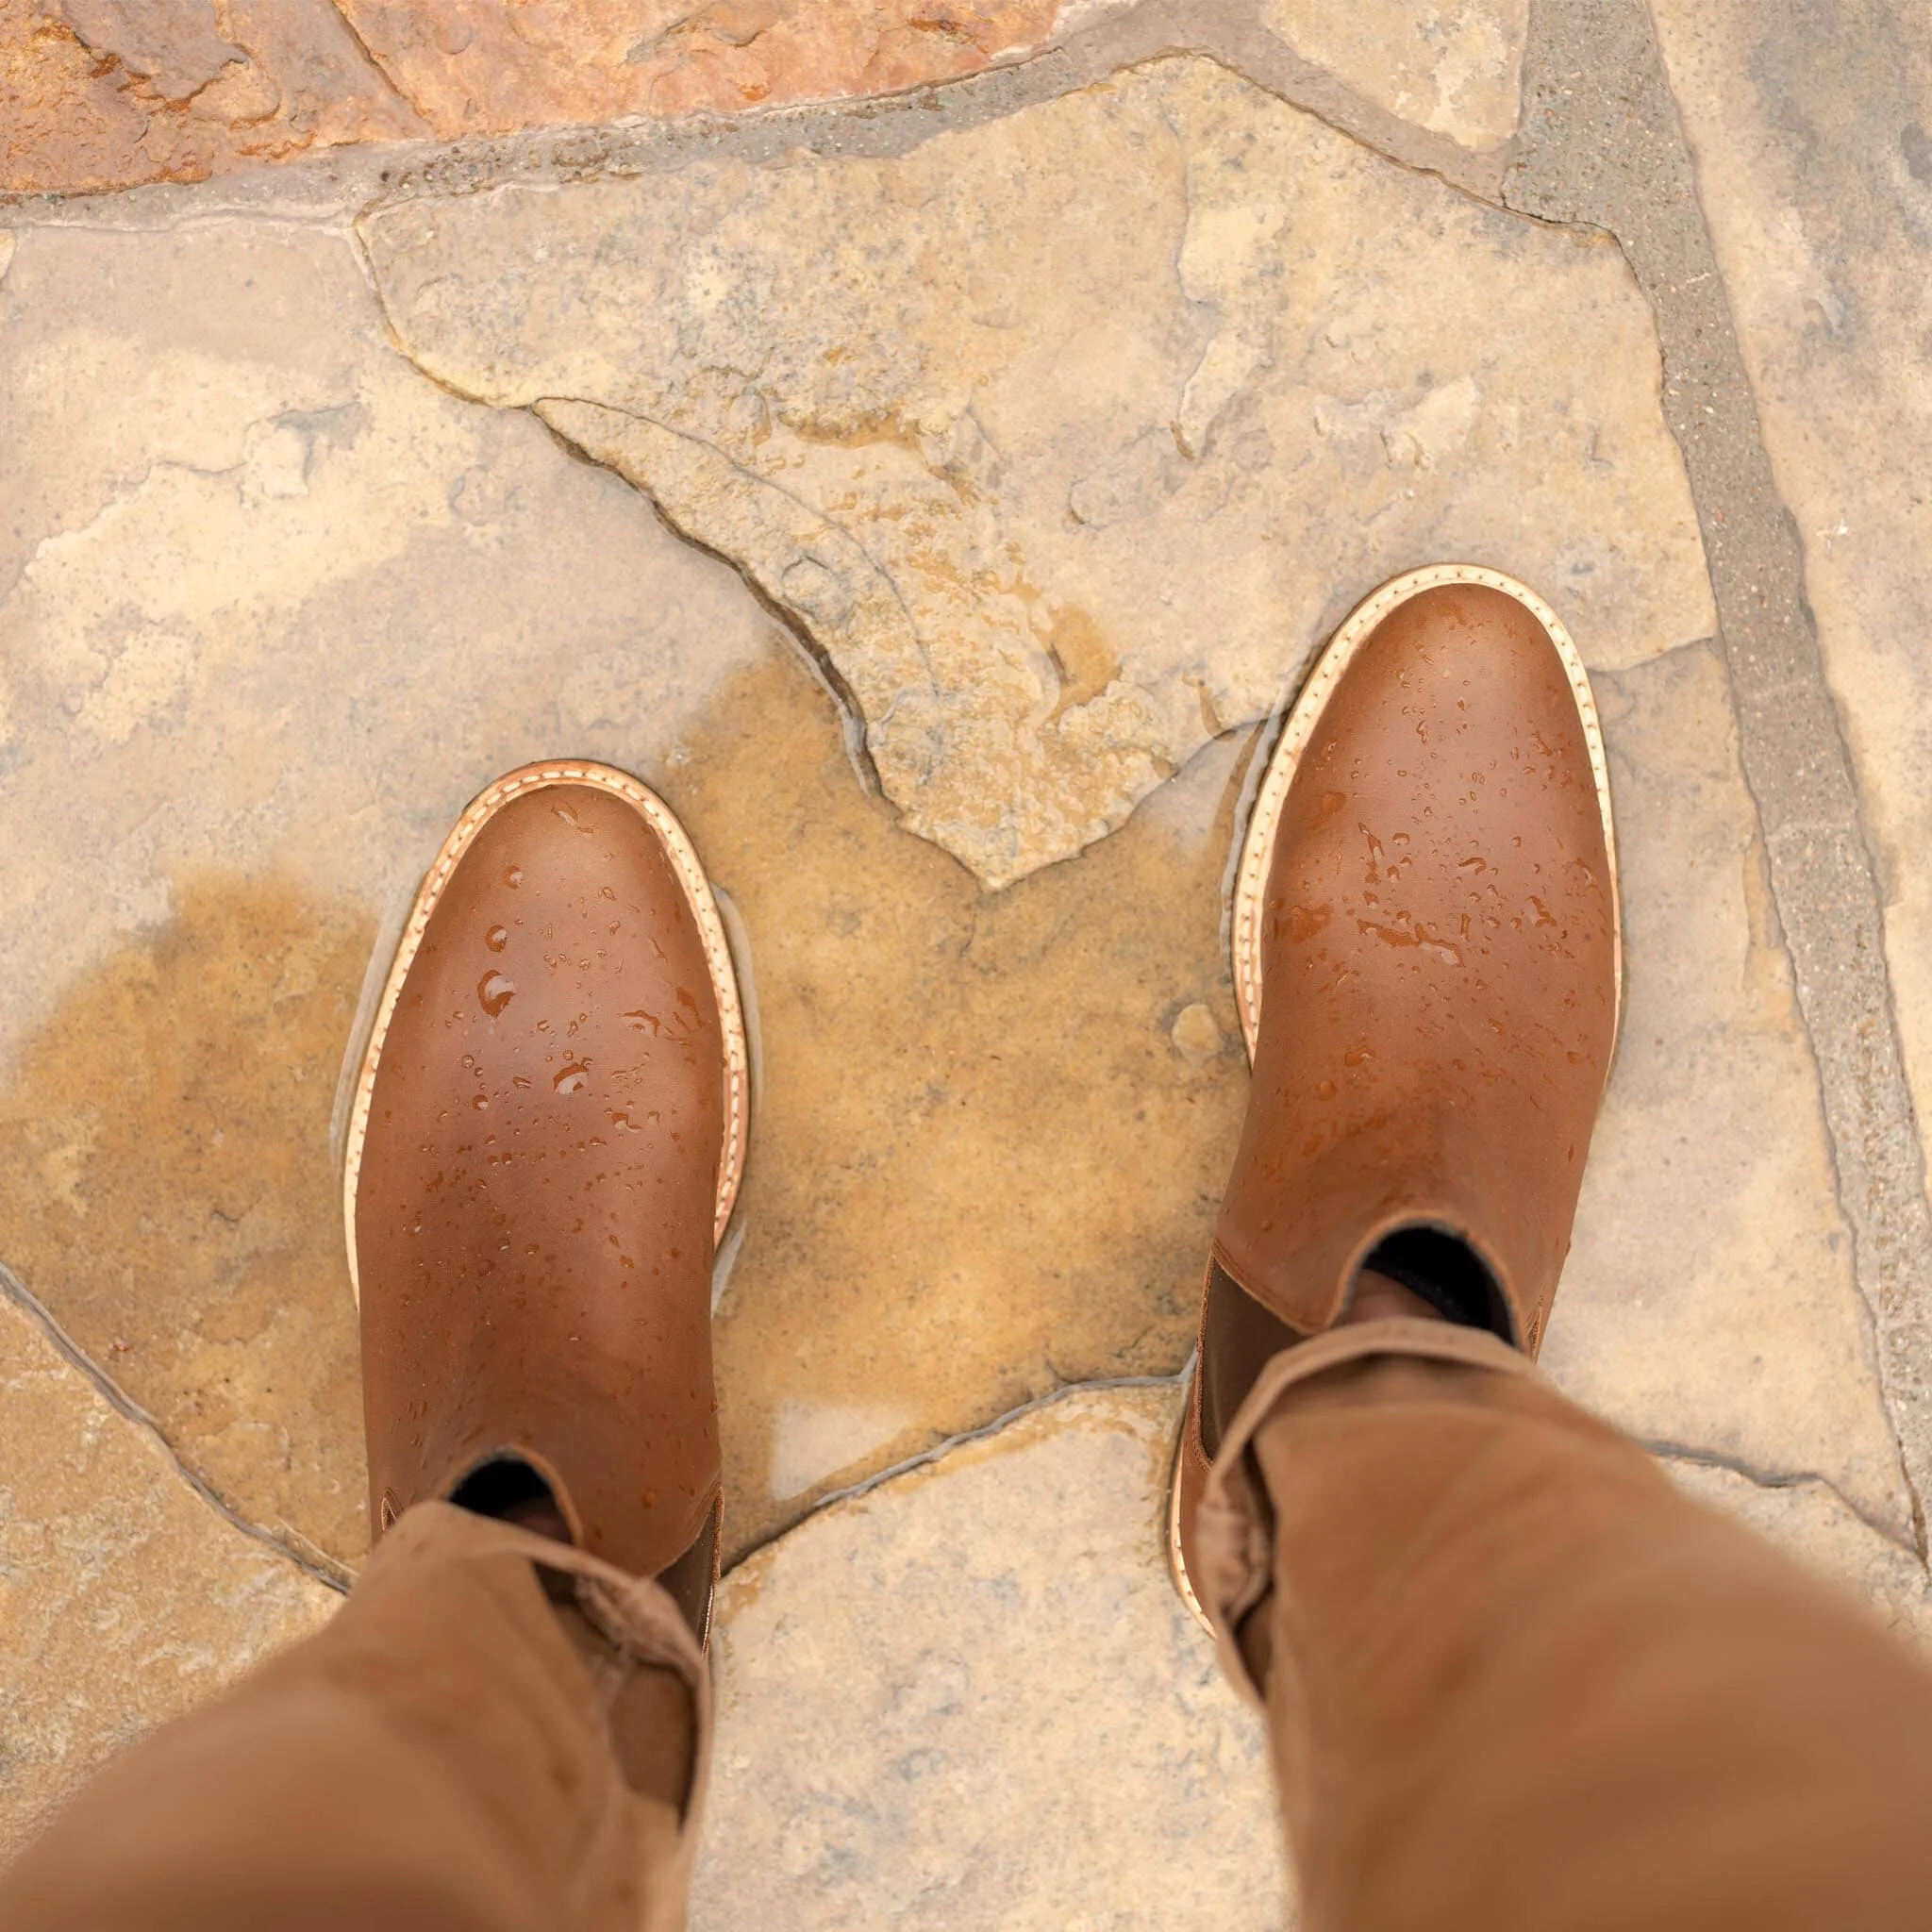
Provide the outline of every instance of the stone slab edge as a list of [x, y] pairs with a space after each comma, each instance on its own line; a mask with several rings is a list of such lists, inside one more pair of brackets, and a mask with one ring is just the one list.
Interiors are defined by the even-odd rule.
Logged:
[[374, 202], [480, 192], [512, 182], [555, 183], [675, 171], [697, 159], [728, 158], [752, 164], [795, 150], [876, 158], [901, 155], [940, 132], [992, 121], [1100, 82], [1128, 68], [1172, 54], [1200, 54], [1404, 165], [1435, 174], [1484, 200], [1497, 202], [1508, 150], [1477, 155], [1363, 98], [1257, 24], [1243, 0], [1141, 0], [1025, 57], [957, 80], [864, 99], [791, 106], [733, 117], [696, 115], [667, 122], [639, 120], [441, 143], [402, 142], [336, 149], [195, 184], [158, 184], [104, 192], [0, 195], [0, 209], [31, 223], [163, 227], [182, 219], [257, 210], [288, 219], [336, 222]]
[[215, 1490], [175, 1448], [158, 1423], [75, 1343], [43, 1303], [5, 1265], [0, 1263], [0, 1296], [19, 1307], [44, 1334], [57, 1352], [86, 1378], [106, 1403], [156, 1443], [185, 1485], [225, 1522], [251, 1539], [264, 1544], [330, 1590], [346, 1594], [353, 1581], [354, 1573], [318, 1551], [304, 1547], [249, 1520]]
[[1765, 839], [1773, 899], [1793, 967], [1800, 1012], [1817, 1065], [1840, 1210], [1854, 1239], [1857, 1280], [1871, 1317], [1881, 1390], [1900, 1450], [1921, 1557], [1926, 1550], [1925, 1498], [1932, 1490], [1932, 1216], [1884, 952], [1882, 899], [1850, 762], [1805, 591], [1799, 531], [1775, 490], [1680, 125], [1643, 0], [1532, 0], [1521, 125], [1500, 185], [1502, 205], [1543, 220], [1599, 227], [1616, 238], [1656, 315], [1664, 370], [1663, 412], [1686, 462], [1708, 562], [1738, 722], [1741, 760]]

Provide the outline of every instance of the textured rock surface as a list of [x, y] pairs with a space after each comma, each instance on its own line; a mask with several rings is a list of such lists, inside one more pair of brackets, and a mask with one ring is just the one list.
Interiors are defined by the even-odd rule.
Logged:
[[1932, 49], [1919, 6], [1865, 0], [1838, 8], [1655, 0], [1660, 45], [1680, 108], [1779, 492], [1793, 513], [1804, 549], [1807, 593], [1847, 735], [1885, 889], [1887, 951], [1908, 1071], [1922, 1123], [1932, 1105], [1932, 498], [1922, 458], [1932, 440], [1932, 389], [1925, 297], [1932, 246]]
[[1907, 1540], [1912, 1525], [1894, 1441], [1878, 1395], [1871, 1337], [1840, 1214], [1811, 1061], [1770, 904], [1754, 806], [1741, 779], [1724, 670], [1714, 649], [1701, 646], [1595, 683], [1609, 748], [1627, 935], [1626, 1010], [1617, 1066], [1591, 1151], [1572, 1255], [1541, 1358], [1565, 1391], [1652, 1444], [1694, 1445], [1774, 1478], [1813, 1474], [1833, 1483], [1863, 1515]]
[[937, 6], [915, 0], [0, 0], [0, 192], [114, 189], [157, 180], [198, 180], [255, 162], [349, 142], [508, 133], [537, 127], [881, 94], [942, 81], [1023, 55], [1051, 36], [1056, 0], [991, 0]]
[[280, 159], [309, 147], [421, 136], [428, 127], [393, 91], [327, 0], [0, 0], [0, 193], [111, 189], [157, 180], [198, 180], [255, 159]]
[[1178, 1603], [1162, 1565], [1163, 1486], [1179, 1391], [1170, 1387], [1077, 1393], [864, 1496], [824, 1511], [727, 1577], [720, 1606], [718, 1757], [693, 1913], [695, 1932], [757, 1925], [806, 1928], [891, 1925], [916, 1932], [1105, 1926], [1115, 1930], [1281, 1926], [1287, 1921], [1275, 1815], [1260, 1726], [1218, 1676], [1210, 1644]]
[[398, 90], [440, 137], [503, 132], [558, 123], [602, 122], [635, 114], [728, 113], [761, 105], [883, 93], [953, 78], [1028, 49], [1051, 32], [1057, 0], [969, 0], [955, 6], [910, 0], [341, 0], [341, 10]]
[[96, 1770], [156, 1725], [211, 1696], [275, 1651], [322, 1626], [341, 1598], [289, 1559], [225, 1522], [192, 1489], [151, 1431], [118, 1412], [16, 1302], [0, 1292], [0, 1681], [5, 1683], [4, 1751], [0, 1751], [0, 1863], [4, 1863]]
[[[1109, 840], [993, 897], [858, 787], [829, 705], [734, 575], [670, 538], [623, 482], [564, 455], [528, 416], [458, 403], [383, 345], [379, 313], [340, 239], [236, 219], [156, 236], [28, 230], [7, 275], [6, 385], [22, 435], [0, 445], [0, 620], [9, 640], [0, 820], [12, 858], [0, 875], [0, 1128], [21, 1156], [0, 1165], [0, 1217], [14, 1265], [247, 1513], [353, 1560], [365, 1539], [355, 1351], [326, 1141], [330, 1096], [369, 948], [386, 914], [473, 790], [528, 755], [568, 748], [639, 769], [674, 797], [744, 916], [761, 1009], [764, 1077], [741, 1250], [719, 1325], [734, 1547], [771, 1533], [816, 1495], [1072, 1378], [1174, 1370], [1189, 1350], [1201, 1260], [1245, 1084], [1217, 924], [1240, 744], [1213, 745]], [[1605, 685], [1624, 826], [1634, 1014], [1551, 1351], [1585, 1392], [1642, 1431], [1782, 1473], [1819, 1470], [1888, 1522], [1897, 1504], [1840, 1253], [1807, 1072], [1753, 870], [1750, 821], [1714, 664], [1691, 652]]]
[[455, 402], [383, 345], [376, 308], [341, 240], [237, 220], [157, 237], [29, 231], [8, 275], [5, 384], [23, 433], [0, 443], [0, 574], [9, 722], [0, 728], [0, 1225], [10, 1262], [246, 1511], [353, 1560], [366, 1538], [355, 1345], [327, 1138], [332, 1088], [375, 933], [473, 791], [526, 757], [568, 749], [640, 770], [674, 798], [744, 917], [762, 1019], [763, 1077], [738, 1264], [720, 1311], [732, 1540], [762, 1537], [828, 1484], [917, 1450], [1074, 1376], [1175, 1369], [1187, 1352], [1206, 1233], [1238, 1117], [1242, 1074], [1216, 922], [1239, 746], [1214, 746], [1115, 841], [996, 901], [859, 788], [831, 704], [735, 575], [670, 537], [627, 485], [566, 455], [531, 418]]
[[1260, 0], [1261, 22], [1309, 61], [1328, 69], [1377, 106], [1475, 151], [1498, 147], [1513, 134], [1519, 112], [1522, 65], [1528, 21], [1528, 0]]
[[667, 175], [396, 204], [361, 224], [392, 324], [410, 355], [462, 393], [533, 405], [562, 433], [646, 489], [675, 525], [731, 558], [824, 653], [855, 698], [884, 789], [907, 822], [998, 885], [1099, 838], [1215, 731], [1265, 712], [1346, 605], [1393, 570], [1450, 554], [1501, 564], [1537, 582], [1571, 618], [1595, 663], [1629, 665], [1710, 629], [1711, 607], [1681, 467], [1656, 408], [1657, 367], [1647, 310], [1612, 246], [1496, 212], [1373, 154], [1204, 60], [1175, 58], [880, 160], [794, 156], [764, 167], [706, 160]]

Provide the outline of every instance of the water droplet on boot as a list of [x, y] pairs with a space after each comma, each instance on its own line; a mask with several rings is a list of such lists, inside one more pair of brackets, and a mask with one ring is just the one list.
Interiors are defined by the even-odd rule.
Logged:
[[506, 949], [509, 936], [508, 928], [500, 924], [490, 928], [485, 936], [485, 944], [492, 953], [501, 953]]
[[477, 985], [478, 999], [486, 1013], [492, 1018], [500, 1016], [515, 995], [514, 983], [501, 973], [492, 971], [485, 974]]
[[574, 1094], [582, 1091], [589, 1085], [590, 1077], [588, 1064], [570, 1060], [553, 1078], [553, 1088], [559, 1094]]

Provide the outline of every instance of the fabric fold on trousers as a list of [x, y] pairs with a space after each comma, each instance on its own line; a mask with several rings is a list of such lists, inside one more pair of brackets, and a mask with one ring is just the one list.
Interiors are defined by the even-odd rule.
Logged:
[[1483, 1333], [1424, 1321], [1365, 1323], [1294, 1346], [1272, 1359], [1231, 1431], [1208, 1485], [1206, 1597], [1229, 1675], [1261, 1707], [1307, 1932], [1813, 1932], [1822, 1925], [1919, 1932], [1932, 1909], [1932, 1673], [1857, 1603], [1735, 1522], [1684, 1495], [1641, 1445], [1566, 1399], [1523, 1357]]
[[1529, 1358], [1487, 1332], [1420, 1318], [1400, 1318], [1335, 1328], [1284, 1350], [1269, 1359], [1227, 1430], [1209, 1474], [1198, 1517], [1202, 1572], [1196, 1589], [1214, 1632], [1219, 1660], [1228, 1680], [1249, 1703], [1263, 1706], [1262, 1689], [1255, 1684], [1238, 1641], [1238, 1628], [1270, 1588], [1275, 1561], [1274, 1513], [1265, 1485], [1251, 1457], [1253, 1439], [1291, 1389], [1348, 1362], [1392, 1355], [1455, 1363], [1544, 1382]]

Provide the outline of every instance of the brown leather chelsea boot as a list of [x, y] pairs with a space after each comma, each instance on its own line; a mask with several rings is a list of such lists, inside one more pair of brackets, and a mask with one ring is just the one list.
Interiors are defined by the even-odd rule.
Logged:
[[1364, 1265], [1418, 1295], [1447, 1321], [1488, 1329], [1534, 1357], [1541, 1344], [1569, 1240], [1590, 1140], [1614, 1052], [1622, 989], [1615, 845], [1602, 739], [1584, 665], [1554, 611], [1522, 583], [1479, 566], [1442, 565], [1409, 573], [1376, 591], [1337, 631], [1291, 712], [1261, 782], [1238, 867], [1232, 913], [1233, 977], [1254, 1073], [1242, 1138], [1217, 1223], [1203, 1304], [1199, 1350], [1175, 1461], [1169, 1541], [1177, 1588], [1199, 1616], [1190, 1575], [1197, 1505], [1220, 1441], [1270, 1356], [1343, 1321]]
[[523, 768], [492, 784], [465, 811], [423, 883], [379, 1001], [348, 1121], [343, 1200], [351, 1269], [359, 1305], [374, 1535], [417, 1501], [441, 1497], [501, 1514], [535, 1496], [554, 1505], [577, 1546], [632, 1574], [660, 1578], [706, 1641], [719, 1557], [721, 1468], [709, 1324], [713, 1259], [743, 1172], [749, 1094], [744, 1030], [734, 972], [715, 901], [688, 836], [665, 804], [634, 777], [592, 763], [566, 759]]

